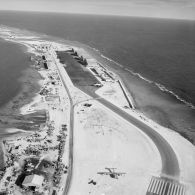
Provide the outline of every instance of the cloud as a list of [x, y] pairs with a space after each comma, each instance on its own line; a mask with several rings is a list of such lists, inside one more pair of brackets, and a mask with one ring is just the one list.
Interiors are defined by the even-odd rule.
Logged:
[[11, 10], [38, 11], [57, 12], [76, 13], [113, 15], [137, 16], [148, 17], [174, 18], [191, 19], [195, 19], [195, 0], [0, 0], [0, 9], [8, 10], [13, 9]]

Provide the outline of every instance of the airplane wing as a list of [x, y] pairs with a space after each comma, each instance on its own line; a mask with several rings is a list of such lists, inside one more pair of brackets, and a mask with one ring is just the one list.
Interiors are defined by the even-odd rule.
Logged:
[[110, 172], [99, 172], [96, 174], [105, 175], [110, 175]]
[[106, 166], [105, 170], [106, 169], [110, 172], [114, 172], [116, 168], [107, 168]]
[[115, 172], [114, 174], [118, 176], [126, 174], [127, 173], [121, 172]]

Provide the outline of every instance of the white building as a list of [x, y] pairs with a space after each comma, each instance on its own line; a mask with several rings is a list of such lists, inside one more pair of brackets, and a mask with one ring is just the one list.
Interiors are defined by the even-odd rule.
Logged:
[[44, 182], [44, 177], [39, 175], [33, 174], [35, 175], [30, 175], [26, 176], [22, 184], [23, 186], [28, 187], [32, 187], [33, 186], [38, 187], [42, 186], [43, 180]]

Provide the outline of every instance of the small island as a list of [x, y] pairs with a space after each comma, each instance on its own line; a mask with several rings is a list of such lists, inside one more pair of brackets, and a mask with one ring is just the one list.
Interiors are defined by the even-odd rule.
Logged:
[[[9, 131], [17, 131], [21, 133], [4, 139], [2, 143], [5, 165], [1, 173], [0, 192], [7, 194], [53, 194], [75, 194], [75, 186], [81, 194], [97, 194], [107, 190], [111, 193], [113, 189], [128, 193], [130, 184], [134, 186], [134, 190], [144, 194], [155, 194], [158, 190], [166, 191], [175, 188], [183, 195], [194, 190], [191, 182], [195, 181], [195, 176], [189, 173], [194, 161], [190, 162], [183, 160], [186, 151], [194, 155], [194, 147], [186, 140], [177, 133], [169, 129], [162, 127], [137, 111], [135, 107], [133, 97], [126, 89], [122, 81], [116, 73], [110, 71], [106, 65], [99, 62], [81, 47], [66, 44], [55, 41], [50, 41], [38, 36], [8, 27], [1, 26], [0, 38], [24, 45], [31, 55], [30, 59], [33, 69], [39, 73], [41, 78], [38, 82], [40, 89], [28, 104], [24, 104], [19, 110], [17, 126], [9, 127]], [[142, 183], [140, 188], [138, 181]], [[179, 148], [182, 144], [183, 149]]]

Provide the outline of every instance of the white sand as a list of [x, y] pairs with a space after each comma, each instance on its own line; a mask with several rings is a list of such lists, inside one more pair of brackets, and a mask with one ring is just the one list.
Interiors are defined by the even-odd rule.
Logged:
[[101, 97], [108, 100], [119, 107], [125, 107], [125, 106], [129, 107], [129, 105], [124, 95], [118, 82], [110, 83], [111, 82], [104, 84], [104, 86], [97, 90], [96, 93]]

